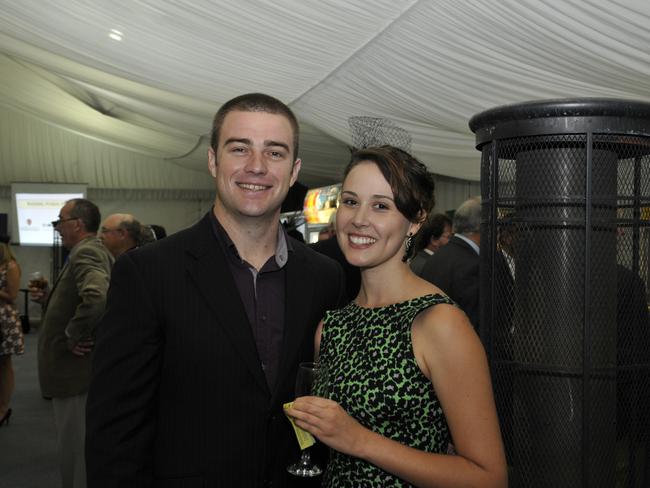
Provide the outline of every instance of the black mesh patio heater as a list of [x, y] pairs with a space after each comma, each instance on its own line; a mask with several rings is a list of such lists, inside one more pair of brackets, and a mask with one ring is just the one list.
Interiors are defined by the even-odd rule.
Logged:
[[482, 223], [481, 246], [481, 337], [487, 349], [493, 377], [495, 395], [513, 487], [650, 487], [650, 421], [650, 329], [647, 289], [650, 268], [650, 103], [610, 99], [538, 100], [494, 109], [475, 115], [468, 124], [476, 136], [476, 146], [481, 152]]

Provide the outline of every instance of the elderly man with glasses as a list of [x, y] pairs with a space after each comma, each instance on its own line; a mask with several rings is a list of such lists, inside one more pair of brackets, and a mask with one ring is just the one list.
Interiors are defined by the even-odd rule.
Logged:
[[143, 227], [137, 219], [131, 214], [116, 213], [111, 215], [105, 219], [99, 231], [99, 237], [104, 245], [116, 259], [125, 252], [138, 246], [142, 239]]
[[90, 375], [94, 328], [103, 313], [113, 257], [97, 238], [97, 232], [101, 218], [98, 207], [86, 199], [74, 199], [67, 201], [60, 211], [58, 220], [52, 223], [55, 229], [61, 236], [62, 245], [70, 251], [68, 259], [51, 289], [30, 287], [31, 298], [45, 306], [39, 334], [38, 355], [39, 379], [43, 396], [52, 398], [56, 428], [63, 488], [86, 487], [84, 447], [85, 441], [85, 408]]

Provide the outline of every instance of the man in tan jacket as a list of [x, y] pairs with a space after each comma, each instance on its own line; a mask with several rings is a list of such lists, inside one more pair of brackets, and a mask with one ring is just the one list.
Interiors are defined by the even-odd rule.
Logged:
[[86, 486], [84, 450], [85, 428], [85, 407], [90, 374], [94, 327], [103, 313], [113, 257], [96, 237], [101, 218], [98, 207], [86, 199], [74, 199], [66, 202], [53, 225], [61, 236], [62, 245], [70, 251], [67, 261], [51, 290], [35, 288], [30, 288], [32, 299], [46, 305], [39, 334], [38, 355], [39, 378], [43, 396], [52, 397], [58, 442], [59, 456], [63, 488], [77, 488]]

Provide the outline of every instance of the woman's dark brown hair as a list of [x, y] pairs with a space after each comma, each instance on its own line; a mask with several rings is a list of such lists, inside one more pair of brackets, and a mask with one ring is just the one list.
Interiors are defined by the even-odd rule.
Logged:
[[386, 145], [375, 147], [370, 147], [354, 151], [344, 173], [344, 179], [357, 164], [366, 161], [370, 161], [376, 164], [391, 188], [398, 210], [411, 222], [417, 223], [423, 222], [435, 204], [434, 193], [434, 179], [433, 174], [429, 172], [426, 166], [408, 153], [396, 147]]
[[[368, 161], [375, 163], [390, 186], [392, 191], [396, 207], [409, 222], [418, 223], [424, 222], [435, 203], [434, 192], [434, 178], [425, 165], [404, 150], [388, 145], [375, 147], [370, 147], [354, 151], [344, 173], [344, 179], [357, 164]], [[414, 253], [416, 236], [408, 236], [405, 254], [402, 261], [407, 261]]]

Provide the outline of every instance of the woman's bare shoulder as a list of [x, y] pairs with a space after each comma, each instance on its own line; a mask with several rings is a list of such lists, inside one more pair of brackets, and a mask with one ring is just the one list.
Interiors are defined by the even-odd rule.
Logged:
[[8, 269], [11, 271], [20, 273], [21, 272], [21, 268], [19, 264], [14, 260], [10, 260], [8, 264]]
[[427, 309], [418, 317], [417, 324], [420, 333], [427, 342], [438, 347], [444, 347], [448, 344], [470, 340], [471, 342], [478, 341], [478, 337], [466, 314], [459, 308], [453, 304], [445, 303], [440, 303]]

